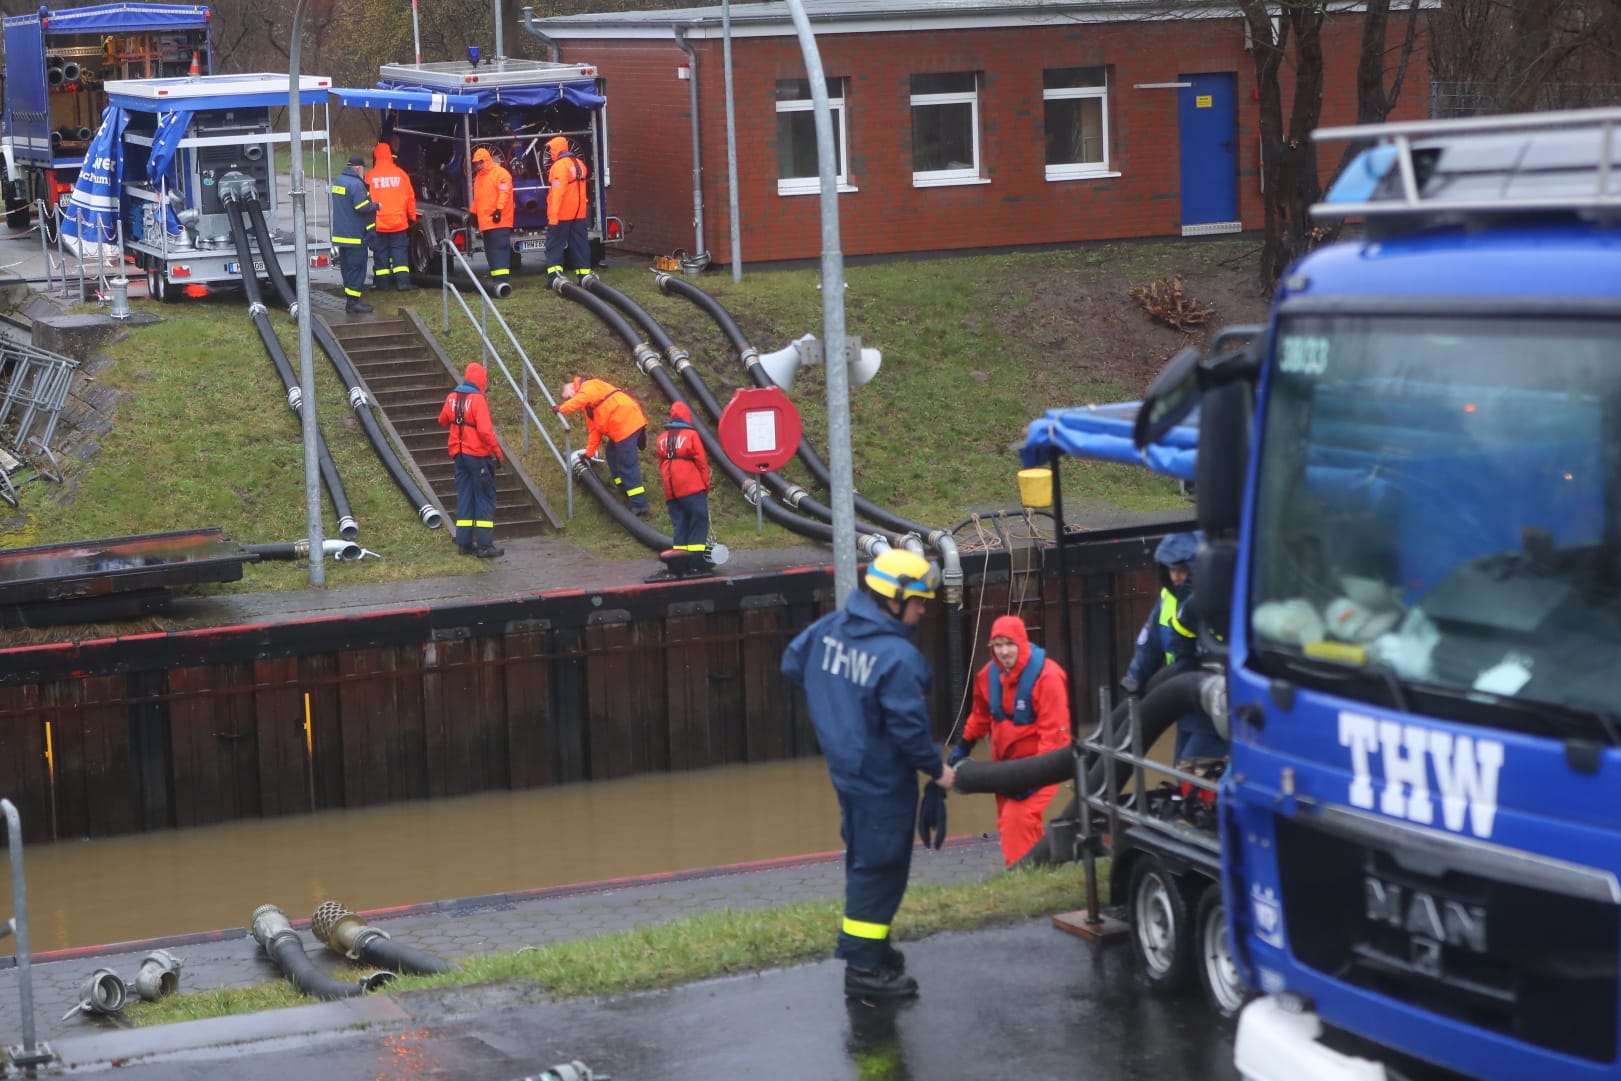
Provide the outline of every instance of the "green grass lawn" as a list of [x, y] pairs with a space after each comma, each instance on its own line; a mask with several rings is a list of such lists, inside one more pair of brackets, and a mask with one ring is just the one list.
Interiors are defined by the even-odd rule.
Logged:
[[[1083, 323], [1068, 328], [1058, 349], [1025, 333], [1052, 323], [1020, 287], [1023, 282], [1120, 294], [1120, 319], [1148, 320], [1125, 296], [1129, 285], [1234, 255], [1250, 242], [1201, 243], [1163, 241], [1028, 253], [876, 263], [847, 268], [847, 329], [883, 353], [882, 369], [870, 384], [850, 391], [855, 487], [868, 498], [924, 524], [950, 528], [978, 509], [1018, 506], [1016, 446], [1030, 420], [1049, 407], [1115, 400], [1141, 393], [1141, 384], [1098, 377], [1098, 365], [1071, 362], [1096, 347]], [[67, 486], [30, 485], [20, 511], [4, 524], [4, 543], [13, 546], [216, 525], [242, 544], [290, 541], [305, 535], [301, 429], [237, 294], [167, 305], [137, 300], [131, 306], [163, 315], [163, 323], [133, 328], [104, 350], [115, 362], [97, 377], [124, 394], [98, 455], [70, 465]], [[360, 542], [386, 558], [328, 566], [328, 584], [481, 572], [483, 566], [457, 557], [445, 532], [423, 529], [372, 452], [324, 355], [317, 348], [318, 416], [361, 526]], [[591, 313], [546, 291], [538, 274], [524, 274], [500, 309], [543, 380], [554, 390], [577, 371], [601, 376], [631, 390], [645, 404], [656, 436], [668, 408], [626, 349]], [[694, 280], [727, 307], [755, 349], [768, 352], [807, 332], [823, 335], [820, 273], [814, 269], [749, 270], [737, 285], [724, 270]], [[645, 307], [685, 349], [721, 404], [750, 380], [720, 330], [694, 304], [660, 294], [647, 270], [615, 261], [603, 279]], [[1133, 467], [1081, 462], [1065, 473], [1066, 499], [1099, 499], [1132, 511], [1185, 506], [1172, 484]], [[719, 476], [711, 505], [717, 534], [733, 548], [798, 544], [802, 539], [769, 522], [757, 535], [755, 509]], [[582, 495], [566, 533], [582, 547], [608, 557], [634, 557], [642, 551]], [[808, 435], [826, 456], [825, 382], [815, 370], [801, 373], [792, 390]], [[242, 581], [217, 589], [258, 592], [307, 586], [304, 564], [249, 565]], [[534, 433], [523, 462], [561, 514], [565, 506], [564, 474]], [[513, 388], [497, 377], [491, 385], [492, 409], [510, 447], [522, 447], [521, 414]], [[477, 332], [453, 303], [451, 329], [440, 341], [457, 365], [479, 358]], [[437, 332], [441, 326], [440, 296], [421, 289], [408, 298]], [[783, 471], [825, 501], [828, 495], [796, 461]], [[659, 527], [666, 528], [651, 454], [643, 454]], [[296, 334], [289, 320], [276, 319], [281, 338], [296, 367]], [[326, 532], [335, 536], [336, 516], [326, 501]], [[537, 395], [538, 411], [560, 430]]]
[[[401, 977], [388, 986], [390, 992], [514, 982], [552, 999], [615, 994], [677, 985], [703, 979], [818, 960], [829, 957], [843, 902], [829, 899], [768, 909], [707, 913], [667, 923], [533, 949], [461, 959], [459, 971], [433, 977]], [[943, 931], [976, 929], [1076, 909], [1084, 904], [1084, 874], [1077, 863], [1006, 873], [981, 882], [911, 887], [895, 922], [895, 937], [903, 943]], [[126, 1015], [141, 1026], [260, 1011], [308, 1003], [286, 980], [251, 987], [172, 996], [155, 1003], [132, 1003]], [[1107, 887], [1107, 860], [1098, 863], [1101, 885]], [[338, 977], [358, 979], [364, 970], [357, 969]]]

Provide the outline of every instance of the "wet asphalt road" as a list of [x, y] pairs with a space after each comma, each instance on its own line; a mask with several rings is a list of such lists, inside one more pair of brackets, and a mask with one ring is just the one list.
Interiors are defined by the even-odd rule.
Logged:
[[[174, 1025], [141, 1033], [154, 1042], [143, 1047], [122, 1034], [123, 1060], [104, 1060], [115, 1034], [64, 1040], [58, 1046], [74, 1076], [114, 1070], [121, 1081], [281, 1081], [415, 1081], [420, 1078], [513, 1081], [575, 1059], [618, 1081], [943, 1081], [992, 1078], [1182, 1081], [1233, 1080], [1231, 1035], [1211, 1021], [1199, 999], [1155, 997], [1133, 978], [1128, 949], [1114, 946], [1101, 953], [1042, 919], [1007, 928], [939, 935], [907, 945], [909, 967], [923, 987], [916, 1002], [879, 1006], [844, 1001], [841, 966], [832, 961], [612, 999], [560, 1003], [524, 1002], [525, 994], [509, 987], [420, 993], [233, 1019], [234, 1033], [217, 1022], [203, 1040], [198, 1025]], [[286, 1035], [300, 1025], [325, 1032]]]

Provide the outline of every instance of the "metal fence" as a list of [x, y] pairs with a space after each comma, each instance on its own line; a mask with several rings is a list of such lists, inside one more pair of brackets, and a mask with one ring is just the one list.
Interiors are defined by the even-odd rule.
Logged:
[[[1430, 85], [1430, 110], [1432, 118], [1445, 119], [1498, 114], [1510, 111], [1507, 100], [1511, 88], [1497, 82], [1467, 82], [1439, 81]], [[1621, 105], [1621, 83], [1545, 83], [1539, 89], [1534, 108], [1537, 112]]]
[[7, 454], [0, 460], [0, 497], [17, 507], [18, 498], [9, 473], [21, 459], [31, 462], [39, 475], [61, 482], [61, 471], [51, 446], [79, 361], [27, 344], [0, 339], [0, 436], [0, 446]]

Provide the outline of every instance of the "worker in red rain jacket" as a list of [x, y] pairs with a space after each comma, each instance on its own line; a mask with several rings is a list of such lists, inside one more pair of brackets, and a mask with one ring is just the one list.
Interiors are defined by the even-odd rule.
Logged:
[[438, 419], [440, 425], [449, 429], [448, 451], [454, 460], [457, 501], [455, 539], [461, 554], [493, 559], [504, 552], [493, 544], [493, 534], [496, 493], [495, 471], [503, 460], [486, 401], [487, 374], [483, 365], [473, 361], [466, 366], [464, 381], [448, 395]]
[[677, 400], [671, 407], [669, 423], [656, 441], [656, 455], [673, 533], [672, 549], [677, 555], [666, 560], [673, 574], [703, 573], [709, 570], [708, 543], [710, 521], [707, 498], [711, 480], [706, 452], [699, 434], [693, 425], [689, 406]]
[[550, 285], [565, 277], [565, 265], [570, 266], [579, 279], [591, 273], [591, 258], [588, 228], [588, 166], [571, 150], [567, 137], [556, 136], [546, 144], [552, 163], [548, 172], [548, 226], [545, 241], [545, 252]]
[[[1001, 616], [993, 622], [989, 644], [992, 657], [974, 678], [972, 710], [964, 728], [963, 737], [947, 761], [954, 767], [969, 755], [978, 740], [990, 734], [993, 762], [1033, 757], [1070, 745], [1071, 738], [1068, 683], [1066, 672], [1039, 647], [1031, 646], [1024, 623], [1016, 616]], [[1043, 814], [1059, 788], [1053, 784], [1015, 796], [996, 795], [1000, 841], [1005, 864], [1010, 867], [1029, 852], [1043, 834]]]
[[409, 277], [409, 228], [417, 219], [415, 192], [409, 176], [395, 163], [391, 146], [386, 142], [380, 142], [375, 146], [373, 168], [364, 175], [376, 208], [376, 226], [373, 236], [373, 288], [378, 290], [391, 286], [402, 291], [413, 288]]

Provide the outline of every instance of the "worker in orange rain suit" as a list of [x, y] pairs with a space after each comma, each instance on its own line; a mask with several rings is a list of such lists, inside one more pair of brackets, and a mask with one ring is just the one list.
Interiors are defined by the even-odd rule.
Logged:
[[391, 146], [386, 142], [378, 142], [374, 152], [374, 166], [364, 176], [376, 206], [376, 227], [373, 237], [373, 288], [381, 290], [392, 284], [395, 289], [403, 291], [413, 288], [409, 276], [409, 228], [417, 219], [416, 198], [410, 177], [395, 163]]
[[449, 428], [448, 452], [454, 460], [457, 501], [455, 539], [461, 554], [493, 559], [504, 552], [492, 542], [496, 499], [495, 471], [503, 460], [486, 401], [487, 376], [485, 367], [476, 361], [467, 365], [463, 382], [448, 395], [438, 419], [439, 426]]
[[473, 152], [472, 160], [475, 171], [472, 204], [470, 208], [482, 236], [486, 262], [491, 276], [498, 284], [510, 281], [511, 251], [511, 232], [514, 212], [511, 174], [495, 161], [487, 148], [480, 147]]
[[601, 379], [577, 376], [562, 389], [562, 402], [553, 410], [563, 416], [584, 410], [588, 429], [587, 446], [573, 455], [594, 458], [599, 447], [606, 441], [605, 457], [615, 485], [623, 491], [634, 515], [644, 518], [648, 516], [649, 504], [639, 465], [639, 451], [646, 446], [646, 417], [642, 408], [629, 393]]
[[580, 279], [591, 273], [590, 248], [588, 229], [588, 167], [570, 149], [567, 137], [555, 136], [546, 145], [552, 161], [548, 174], [548, 227], [544, 244], [550, 285], [564, 276], [566, 263]]
[[[972, 711], [964, 727], [963, 738], [947, 760], [954, 767], [969, 755], [978, 740], [990, 734], [993, 762], [1027, 758], [1069, 746], [1071, 740], [1068, 679], [1064, 670], [1039, 647], [1031, 646], [1024, 623], [1016, 616], [1001, 616], [993, 622], [990, 640], [991, 659], [974, 678]], [[1029, 852], [1043, 834], [1043, 815], [1059, 786], [1051, 785], [1013, 796], [996, 795], [1001, 848], [1005, 864], [1010, 867]]]

